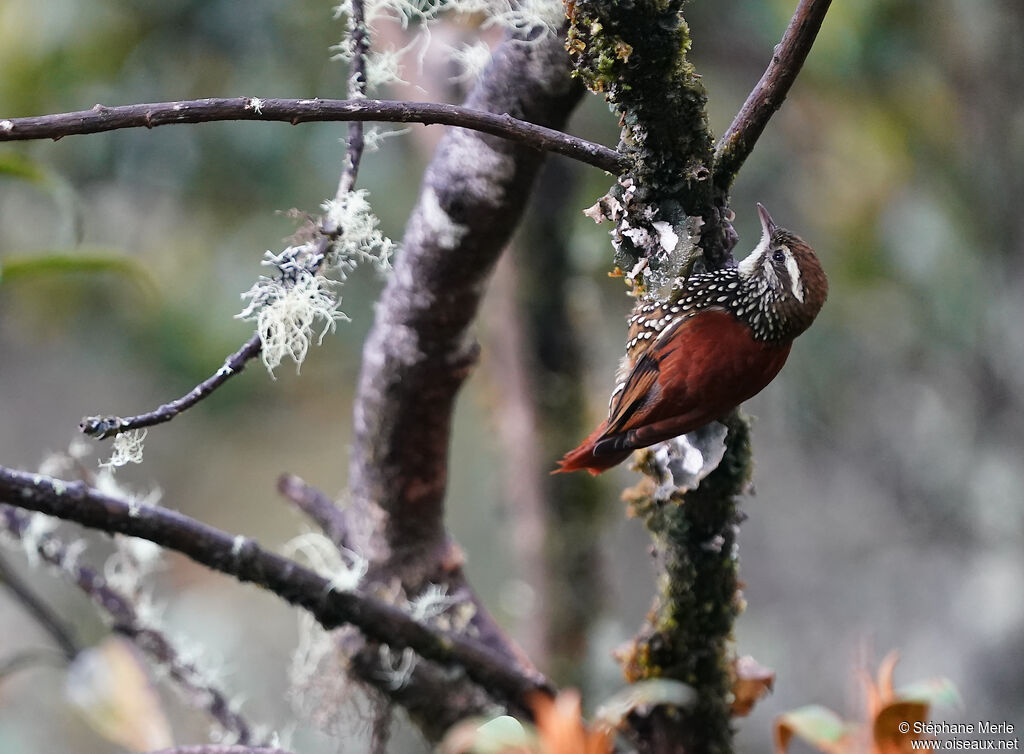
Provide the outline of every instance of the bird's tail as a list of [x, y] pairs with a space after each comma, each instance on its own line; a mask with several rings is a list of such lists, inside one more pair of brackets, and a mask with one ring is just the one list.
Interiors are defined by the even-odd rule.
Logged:
[[608, 422], [602, 422], [578, 447], [570, 451], [558, 462], [559, 468], [551, 472], [552, 474], [586, 470], [595, 476], [625, 460], [631, 453], [632, 449], [611, 453], [603, 453], [599, 455], [594, 454], [595, 447], [604, 437]]

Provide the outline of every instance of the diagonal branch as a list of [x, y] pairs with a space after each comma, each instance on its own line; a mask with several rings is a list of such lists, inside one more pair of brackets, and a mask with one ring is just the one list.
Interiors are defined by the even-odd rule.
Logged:
[[111, 107], [97, 104], [89, 110], [31, 117], [0, 119], [0, 142], [43, 139], [58, 139], [71, 135], [96, 133], [127, 128], [153, 128], [161, 125], [245, 120], [287, 122], [294, 125], [307, 122], [343, 121], [375, 121], [449, 125], [502, 137], [537, 150], [558, 153], [612, 173], [617, 173], [624, 168], [618, 153], [610, 148], [505, 114], [484, 111], [476, 108], [424, 102], [401, 102], [364, 99], [352, 100], [310, 99], [263, 99], [251, 97], [238, 97], [141, 104]]
[[262, 346], [259, 334], [254, 334], [242, 347], [228, 357], [223, 364], [212, 376], [201, 382], [185, 395], [169, 402], [152, 411], [131, 417], [109, 416], [92, 416], [83, 418], [79, 426], [80, 430], [85, 434], [100, 440], [128, 431], [151, 426], [169, 421], [207, 397], [229, 379], [243, 370], [248, 362], [260, 353]]
[[780, 42], [776, 47], [768, 67], [727, 130], [716, 146], [714, 174], [715, 187], [724, 193], [728, 191], [737, 174], [772, 116], [782, 105], [812, 46], [832, 0], [801, 0]]
[[30, 588], [7, 563], [5, 559], [0, 558], [0, 581], [15, 597], [18, 601], [50, 635], [59, 647], [66, 660], [73, 660], [79, 651], [79, 646], [63, 619], [58, 615], [37, 595]]
[[31, 547], [42, 561], [50, 565], [87, 595], [111, 622], [114, 630], [128, 638], [185, 693], [195, 706], [206, 711], [224, 731], [241, 744], [253, 743], [252, 726], [239, 712], [234, 710], [227, 695], [204, 679], [197, 667], [183, 656], [170, 640], [160, 631], [145, 623], [140, 617], [135, 602], [110, 584], [92, 569], [78, 563], [79, 552], [50, 533], [30, 534], [31, 513], [0, 503], [0, 530], [5, 530], [22, 541], [23, 546]]
[[511, 665], [507, 659], [474, 639], [422, 625], [397, 607], [355, 592], [335, 591], [330, 581], [293, 561], [266, 550], [245, 536], [234, 536], [172, 510], [153, 507], [105, 494], [80, 482], [70, 482], [0, 467], [0, 499], [13, 507], [33, 510], [103, 531], [142, 538], [178, 552], [214, 570], [257, 585], [310, 612], [327, 630], [351, 623], [370, 638], [397, 648], [411, 648], [423, 657], [445, 665], [461, 667], [471, 679], [489, 689], [516, 710], [526, 710], [525, 698], [531, 693], [552, 691], [546, 679], [536, 671], [527, 672]]

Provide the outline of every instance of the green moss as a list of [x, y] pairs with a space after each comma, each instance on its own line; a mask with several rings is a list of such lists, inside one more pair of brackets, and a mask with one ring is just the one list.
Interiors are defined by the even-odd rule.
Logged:
[[[701, 216], [710, 205], [713, 145], [706, 118], [706, 93], [698, 74], [685, 56], [690, 46], [689, 30], [681, 14], [682, 2], [651, 0], [613, 1], [583, 0], [569, 7], [570, 27], [567, 46], [573, 58], [577, 74], [594, 91], [603, 93], [623, 123], [620, 150], [632, 164], [611, 194], [621, 199], [625, 185], [635, 187], [634, 202], [655, 207], [657, 218], [675, 224], [680, 216]], [[662, 260], [652, 258], [627, 237], [618, 237], [619, 247], [614, 263], [623, 269], [631, 269], [643, 256], [656, 271]]]
[[660, 677], [678, 679], [695, 687], [696, 705], [678, 712], [678, 731], [691, 739], [683, 747], [685, 751], [722, 753], [731, 751], [730, 710], [729, 706], [732, 627], [743, 603], [739, 596], [738, 559], [734, 556], [739, 518], [737, 500], [749, 484], [752, 468], [749, 422], [737, 412], [725, 421], [729, 430], [726, 453], [720, 465], [694, 490], [660, 503], [653, 498], [654, 483], [649, 477], [626, 494], [632, 512], [643, 519], [654, 540], [657, 557], [663, 569], [658, 582], [658, 595], [643, 627], [621, 659], [629, 682]]

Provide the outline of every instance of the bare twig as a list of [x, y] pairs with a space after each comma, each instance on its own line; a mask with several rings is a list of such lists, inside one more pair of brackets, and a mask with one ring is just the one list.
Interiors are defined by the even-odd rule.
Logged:
[[[54, 566], [88, 596], [110, 619], [114, 630], [130, 639], [184, 691], [194, 706], [205, 711], [227, 732], [243, 743], [251, 743], [252, 727], [246, 719], [233, 709], [226, 694], [203, 679], [201, 671], [192, 663], [183, 659], [170, 640], [158, 630], [146, 625], [140, 618], [132, 600], [110, 585], [92, 569], [78, 563], [76, 554], [59, 538], [51, 534], [44, 534], [35, 541], [35, 549], [42, 560]], [[26, 535], [29, 525], [30, 514], [11, 506], [0, 504], [0, 527], [20, 538]]]
[[254, 334], [241, 348], [227, 358], [222, 366], [210, 377], [197, 385], [187, 394], [152, 411], [134, 417], [102, 416], [84, 417], [80, 424], [80, 430], [87, 435], [102, 440], [127, 431], [155, 425], [169, 421], [208, 396], [233, 376], [244, 369], [248, 361], [259, 355], [262, 346], [259, 334]]
[[70, 661], [76, 657], [80, 649], [70, 630], [62, 618], [53, 611], [21, 578], [9, 565], [4, 558], [0, 556], [0, 583], [7, 587], [17, 600], [47, 632], [58, 646], [66, 659]]
[[750, 153], [770, 118], [781, 106], [812, 46], [832, 0], [801, 0], [766, 70], [716, 147], [715, 153], [714, 182], [719, 191], [727, 192], [739, 170]]
[[29, 117], [0, 119], [0, 142], [42, 139], [59, 139], [70, 135], [96, 133], [127, 128], [151, 128], [164, 125], [238, 120], [279, 121], [293, 124], [329, 121], [375, 121], [449, 125], [499, 136], [538, 150], [558, 153], [612, 173], [623, 170], [623, 162], [615, 150], [539, 125], [504, 114], [445, 104], [375, 100], [285, 99], [262, 99], [251, 97], [238, 97], [114, 106], [95, 105], [91, 110]]
[[308, 484], [298, 476], [290, 474], [282, 474], [278, 480], [278, 491], [311, 519], [334, 544], [339, 547], [350, 548], [347, 522], [343, 511], [326, 495], [320, 490]]
[[66, 663], [66, 659], [62, 653], [51, 649], [34, 649], [25, 651], [0, 659], [0, 682], [13, 674], [25, 669], [42, 665], [51, 665], [55, 667], [61, 667]]
[[68, 482], [0, 467], [0, 499], [12, 506], [37, 511], [110, 533], [120, 533], [145, 539], [188, 556], [192, 560], [242, 581], [257, 584], [292, 604], [308, 610], [325, 628], [331, 629], [347, 623], [357, 626], [366, 636], [397, 648], [409, 647], [429, 660], [461, 667], [468, 676], [517, 709], [525, 709], [524, 699], [533, 692], [551, 692], [551, 686], [538, 671], [525, 672], [484, 644], [461, 635], [440, 631], [419, 623], [395, 606], [354, 592], [335, 591], [330, 581], [286, 558], [265, 550], [247, 537], [234, 536], [169, 509], [157, 508], [102, 493], [81, 482]]
[[[351, 0], [350, 5], [349, 31], [348, 42], [351, 46], [352, 57], [349, 66], [348, 89], [347, 95], [350, 100], [365, 99], [367, 92], [366, 66], [369, 49], [369, 36], [365, 21], [365, 10], [363, 0]], [[362, 121], [350, 121], [348, 129], [346, 160], [339, 183], [337, 194], [339, 199], [354, 187], [358, 173], [364, 146], [363, 125]]]

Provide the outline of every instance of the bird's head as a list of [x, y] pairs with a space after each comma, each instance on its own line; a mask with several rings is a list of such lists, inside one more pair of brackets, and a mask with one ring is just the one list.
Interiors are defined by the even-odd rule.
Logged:
[[758, 297], [766, 297], [765, 302], [779, 319], [791, 338], [807, 329], [823, 306], [828, 290], [827, 278], [813, 249], [799, 237], [777, 225], [763, 206], [757, 204], [762, 227], [762, 236], [757, 246], [738, 266], [739, 275], [747, 287], [753, 290]]

